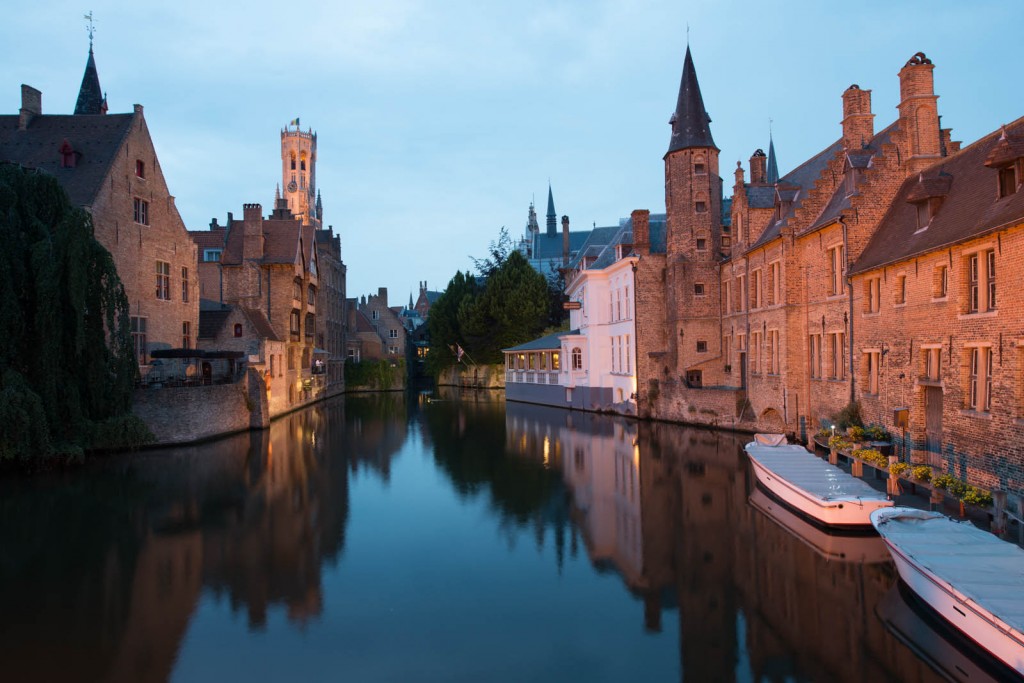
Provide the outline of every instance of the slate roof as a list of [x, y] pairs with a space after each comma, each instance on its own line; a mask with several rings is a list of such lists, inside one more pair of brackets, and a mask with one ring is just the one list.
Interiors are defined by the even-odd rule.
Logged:
[[767, 165], [766, 180], [769, 185], [773, 185], [780, 181], [779, 174], [773, 140], [770, 135], [769, 154], [768, 152]]
[[670, 120], [672, 131], [669, 148], [666, 154], [683, 149], [694, 147], [710, 147], [717, 150], [710, 131], [711, 119], [705, 109], [690, 50], [687, 46], [676, 109]]
[[[43, 170], [55, 177], [66, 191], [72, 204], [79, 206], [91, 206], [123, 142], [129, 133], [135, 114], [114, 114], [89, 116], [59, 115], [39, 115], [32, 118], [26, 130], [18, 131], [19, 115], [0, 115], [0, 161], [10, 161], [30, 168]], [[66, 138], [76, 153], [77, 160], [74, 168], [61, 168], [62, 154], [58, 151]]]
[[[560, 259], [562, 255], [563, 239], [560, 231], [552, 235], [545, 233], [538, 233], [533, 236], [533, 259]], [[569, 238], [570, 260], [573, 253], [579, 251], [590, 235], [591, 230], [584, 231], [570, 231]]]
[[[1000, 143], [1002, 131], [996, 131], [922, 172], [906, 179], [861, 256], [850, 270], [851, 274], [860, 273], [978, 237], [1007, 225], [1024, 222], [1024, 189], [1005, 197], [997, 198], [997, 169], [986, 167], [985, 162]], [[948, 183], [948, 191], [925, 230], [917, 230], [917, 208], [910, 200], [928, 192], [922, 189]], [[1007, 136], [1021, 140], [1024, 151], [1024, 116], [1005, 127]]]
[[239, 306], [236, 307], [205, 299], [200, 299], [199, 326], [198, 339], [213, 339], [218, 335], [233, 311], [238, 310], [254, 328], [258, 337], [272, 341], [281, 341], [263, 312], [257, 310]]
[[[752, 208], [770, 208], [774, 206], [775, 193], [775, 189], [774, 185], [758, 185], [748, 184], [745, 188], [748, 205]], [[723, 206], [723, 214], [726, 213]]]
[[[652, 214], [649, 215], [649, 231], [650, 253], [655, 254], [666, 254], [667, 232], [667, 214]], [[633, 229], [632, 217], [622, 220], [621, 226], [632, 235]]]
[[620, 226], [606, 226], [592, 229], [588, 234], [586, 239], [579, 249], [575, 257], [570, 258], [569, 268], [575, 268], [584, 257], [596, 257], [600, 256], [605, 247], [613, 242], [613, 239], [620, 230]]
[[245, 307], [239, 307], [239, 309], [252, 325], [255, 329], [259, 337], [265, 339], [272, 341], [283, 341], [277, 334], [265, 314], [261, 311]]
[[92, 46], [90, 46], [87, 63], [74, 111], [74, 115], [100, 115], [105, 113], [105, 101], [99, 81]]
[[214, 309], [201, 307], [199, 313], [198, 339], [212, 339], [216, 337], [226, 321], [233, 311], [230, 306], [225, 306]]
[[557, 332], [510, 348], [502, 349], [505, 352], [537, 351], [544, 350], [558, 350], [562, 347], [560, 341], [563, 336], [578, 335], [580, 330], [572, 330], [567, 332]]

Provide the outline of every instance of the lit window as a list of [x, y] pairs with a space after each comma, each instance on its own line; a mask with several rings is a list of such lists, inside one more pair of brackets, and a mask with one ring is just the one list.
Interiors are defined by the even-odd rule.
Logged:
[[574, 347], [571, 352], [571, 361], [573, 370], [582, 370], [583, 366], [582, 361], [582, 351], [580, 347]]

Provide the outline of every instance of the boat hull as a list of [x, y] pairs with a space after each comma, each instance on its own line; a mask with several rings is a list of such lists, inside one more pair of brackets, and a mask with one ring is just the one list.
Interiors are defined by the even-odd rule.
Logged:
[[785, 505], [825, 526], [858, 530], [868, 530], [872, 528], [870, 517], [871, 512], [877, 509], [893, 506], [893, 502], [884, 500], [824, 500], [807, 492], [778, 475], [755, 458], [750, 458], [756, 478], [762, 486]]

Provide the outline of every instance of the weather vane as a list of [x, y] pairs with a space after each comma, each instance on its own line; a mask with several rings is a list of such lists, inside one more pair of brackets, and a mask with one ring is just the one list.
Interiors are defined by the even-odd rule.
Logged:
[[90, 44], [90, 49], [92, 48], [95, 29], [92, 10], [83, 16], [88, 22], [87, 32], [89, 36]]

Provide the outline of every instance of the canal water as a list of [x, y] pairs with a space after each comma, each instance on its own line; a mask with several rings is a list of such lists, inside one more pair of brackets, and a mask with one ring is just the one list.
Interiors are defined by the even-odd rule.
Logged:
[[4, 681], [818, 681], [926, 682], [943, 680], [936, 669], [971, 671], [971, 659], [914, 612], [896, 589], [895, 570], [877, 538], [830, 539], [790, 517], [753, 488], [738, 435], [511, 403], [489, 393], [353, 396], [325, 402], [274, 422], [270, 429], [188, 448], [159, 450], [98, 460], [70, 473], [0, 480], [0, 656]]

